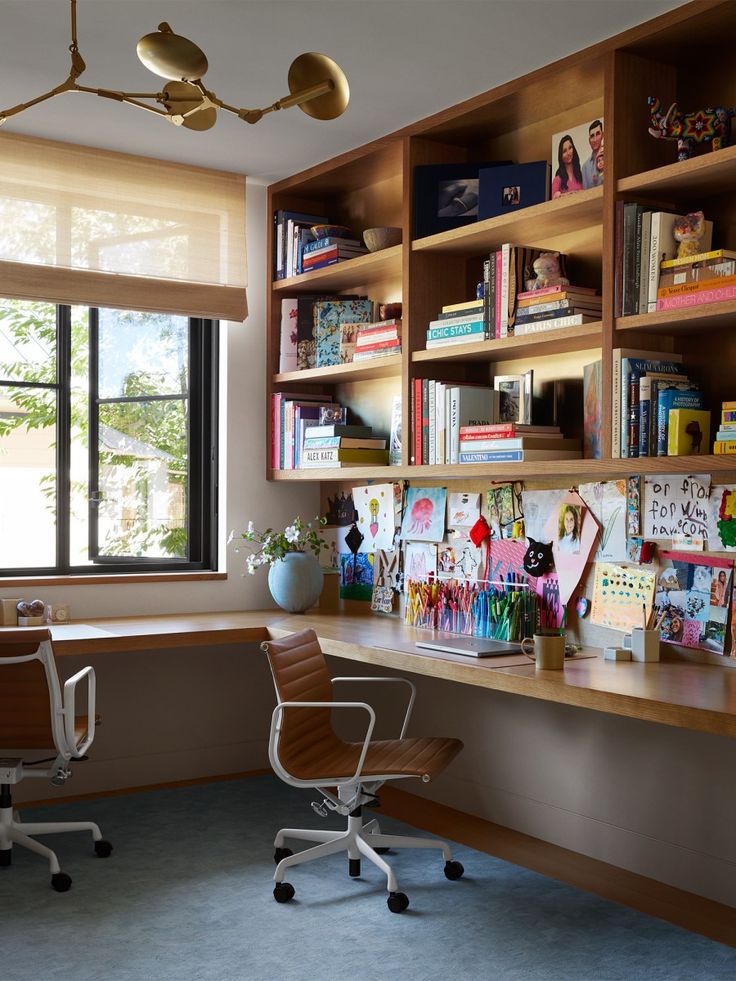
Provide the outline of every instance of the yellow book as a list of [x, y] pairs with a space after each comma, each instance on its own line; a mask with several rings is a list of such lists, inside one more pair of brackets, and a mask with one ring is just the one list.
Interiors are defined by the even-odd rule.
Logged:
[[715, 455], [725, 455], [736, 454], [736, 441], [716, 440], [714, 443], [713, 451]]
[[711, 260], [724, 259], [736, 259], [736, 252], [723, 249], [718, 249], [707, 252], [694, 254], [686, 257], [664, 260], [659, 264], [662, 270]]
[[447, 313], [482, 308], [483, 303], [482, 299], [476, 299], [442, 306], [442, 312]]
[[668, 455], [699, 455], [708, 454], [709, 450], [710, 426], [710, 414], [709, 410], [685, 409], [671, 409], [668, 415]]

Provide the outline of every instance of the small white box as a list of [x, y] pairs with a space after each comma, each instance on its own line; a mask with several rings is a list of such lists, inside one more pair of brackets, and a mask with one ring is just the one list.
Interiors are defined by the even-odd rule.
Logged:
[[629, 649], [622, 647], [606, 647], [604, 650], [604, 660], [615, 661], [631, 661], [632, 657], [631, 652]]
[[631, 650], [631, 657], [633, 661], [642, 662], [655, 662], [660, 660], [660, 634], [659, 630], [637, 627], [632, 629], [631, 633], [624, 636], [624, 646]]

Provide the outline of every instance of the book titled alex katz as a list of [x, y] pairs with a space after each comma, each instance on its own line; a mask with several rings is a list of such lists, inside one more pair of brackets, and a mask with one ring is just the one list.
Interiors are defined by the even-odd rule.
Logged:
[[383, 449], [337, 448], [326, 448], [324, 449], [304, 449], [302, 456], [301, 464], [302, 468], [319, 467], [355, 466], [364, 465], [388, 465], [388, 450]]

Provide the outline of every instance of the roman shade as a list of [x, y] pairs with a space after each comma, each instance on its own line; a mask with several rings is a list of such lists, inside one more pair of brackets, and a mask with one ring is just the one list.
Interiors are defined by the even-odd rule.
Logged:
[[0, 139], [0, 295], [18, 299], [130, 309], [239, 321], [246, 318], [245, 177], [241, 175], [13, 134], [1, 134]]

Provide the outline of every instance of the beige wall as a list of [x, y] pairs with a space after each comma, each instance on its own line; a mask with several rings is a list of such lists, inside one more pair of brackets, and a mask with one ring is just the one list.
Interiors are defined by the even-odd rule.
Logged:
[[[736, 847], [734, 837], [736, 741], [419, 677], [415, 732], [456, 735], [466, 740], [466, 750], [439, 781], [425, 788], [417, 782], [410, 789], [538, 837], [736, 907]], [[88, 760], [61, 791], [42, 781], [27, 781], [19, 788], [18, 799], [71, 794], [238, 771], [267, 765], [266, 739], [274, 695], [263, 655], [253, 646], [233, 647], [108, 655], [94, 659], [103, 722]], [[248, 520], [286, 521], [300, 507], [317, 507], [316, 491], [265, 482], [263, 345], [265, 205], [264, 190], [248, 185], [251, 314], [246, 326], [227, 327], [227, 528], [243, 528]], [[45, 599], [69, 601], [74, 616], [176, 611], [259, 608], [269, 602], [264, 577], [241, 579], [238, 560], [230, 553], [228, 582], [179, 585], [74, 587], [42, 591]], [[365, 673], [365, 666], [340, 662], [339, 673]], [[71, 657], [63, 662], [65, 674], [72, 674], [85, 660]], [[311, 820], [298, 803], [294, 820]]]

